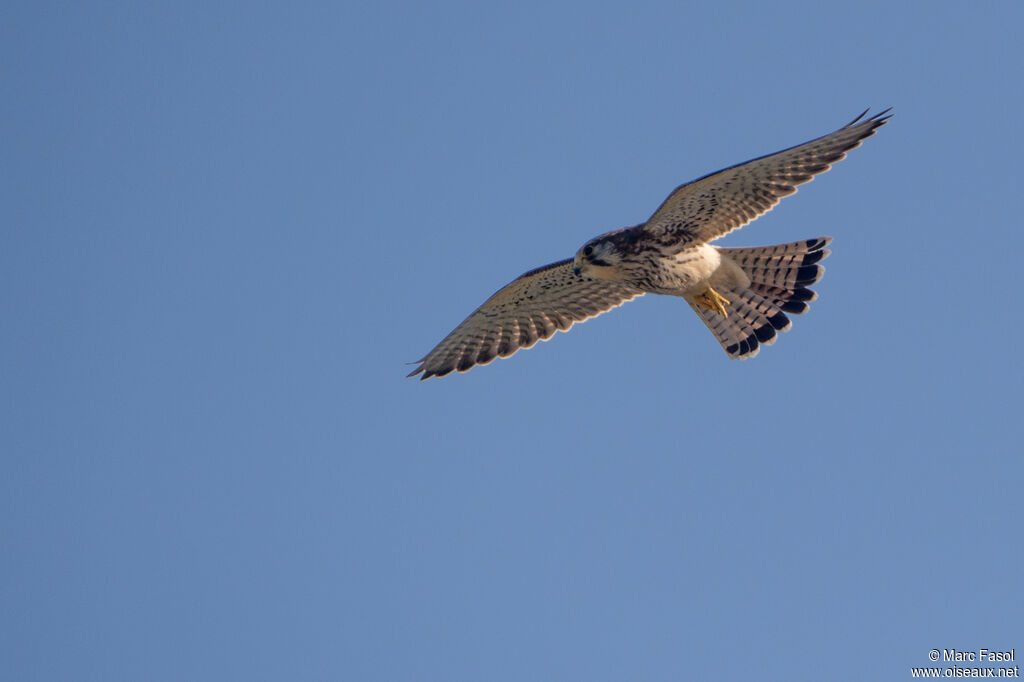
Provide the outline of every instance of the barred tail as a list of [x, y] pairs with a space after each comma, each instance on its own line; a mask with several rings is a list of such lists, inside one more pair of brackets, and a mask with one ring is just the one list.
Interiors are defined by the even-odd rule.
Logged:
[[739, 248], [719, 248], [720, 253], [740, 266], [750, 279], [749, 288], [720, 292], [731, 302], [726, 307], [729, 314], [725, 317], [714, 311], [690, 304], [716, 337], [729, 356], [738, 359], [750, 358], [758, 353], [760, 345], [771, 345], [775, 340], [778, 332], [787, 331], [792, 324], [786, 314], [801, 314], [807, 311], [810, 302], [818, 296], [808, 287], [821, 279], [825, 268], [817, 264], [831, 254], [827, 247], [831, 238], [818, 238], [791, 243], [765, 247]]

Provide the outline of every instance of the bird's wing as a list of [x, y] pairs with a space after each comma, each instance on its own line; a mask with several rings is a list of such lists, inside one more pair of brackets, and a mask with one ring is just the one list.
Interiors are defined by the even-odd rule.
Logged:
[[539, 340], [547, 340], [557, 331], [567, 331], [572, 325], [603, 313], [639, 295], [641, 291], [622, 285], [573, 274], [573, 260], [568, 259], [527, 272], [494, 294], [422, 359], [418, 361], [419, 366], [407, 376], [422, 374], [421, 379], [445, 375], [454, 370], [465, 371], [477, 365], [487, 364], [497, 357], [508, 357], [521, 348], [529, 348]]
[[681, 248], [688, 244], [708, 242], [745, 225], [775, 206], [781, 198], [796, 192], [797, 186], [809, 181], [845, 157], [846, 152], [857, 147], [890, 117], [887, 110], [864, 120], [866, 111], [844, 127], [832, 133], [803, 144], [718, 171], [675, 189], [642, 228], [645, 234], [663, 244], [678, 244]]

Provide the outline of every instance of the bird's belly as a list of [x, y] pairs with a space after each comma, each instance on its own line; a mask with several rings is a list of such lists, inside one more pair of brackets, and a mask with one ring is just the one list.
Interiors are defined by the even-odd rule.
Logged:
[[722, 258], [717, 249], [706, 244], [695, 248], [687, 249], [673, 256], [661, 260], [658, 275], [652, 278], [652, 293], [682, 296], [698, 295], [707, 288], [709, 282], [720, 267]]

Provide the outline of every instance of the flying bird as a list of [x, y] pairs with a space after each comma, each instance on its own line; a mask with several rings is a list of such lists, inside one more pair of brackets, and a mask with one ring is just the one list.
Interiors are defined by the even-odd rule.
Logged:
[[772, 209], [782, 197], [795, 193], [798, 186], [826, 171], [889, 120], [889, 109], [866, 119], [867, 110], [839, 130], [806, 143], [721, 170], [677, 187], [645, 223], [605, 233], [586, 242], [571, 258], [528, 271], [493, 295], [418, 362], [410, 377], [421, 375], [421, 379], [461, 372], [512, 354], [646, 293], [677, 296], [687, 301], [731, 358], [748, 359], [792, 325], [787, 315], [804, 313], [817, 295], [808, 287], [821, 279], [831, 237], [822, 237], [771, 246], [736, 248], [717, 247], [709, 244]]

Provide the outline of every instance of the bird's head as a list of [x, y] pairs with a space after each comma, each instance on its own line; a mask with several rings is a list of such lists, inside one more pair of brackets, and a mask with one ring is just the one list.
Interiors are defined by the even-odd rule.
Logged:
[[616, 280], [615, 272], [621, 259], [621, 255], [618, 249], [612, 241], [604, 235], [589, 241], [576, 252], [573, 265], [574, 273], [578, 275], [583, 274], [599, 279], [605, 279]]

